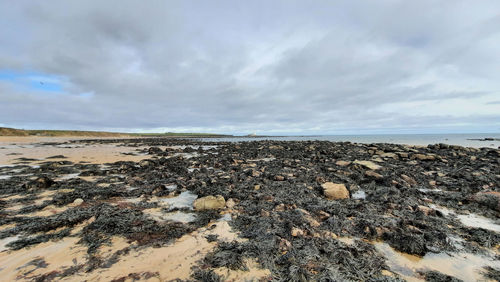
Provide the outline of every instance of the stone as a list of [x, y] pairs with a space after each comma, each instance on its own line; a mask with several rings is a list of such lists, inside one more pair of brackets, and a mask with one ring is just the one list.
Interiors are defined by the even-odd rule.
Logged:
[[284, 181], [285, 179], [285, 177], [280, 175], [276, 175], [274, 178], [274, 180], [279, 181]]
[[285, 205], [283, 204], [279, 204], [272, 210], [276, 211], [281, 212], [285, 210]]
[[396, 154], [398, 154], [400, 158], [408, 158], [409, 156], [409, 154], [404, 152], [399, 152]]
[[335, 164], [339, 166], [343, 167], [347, 166], [351, 164], [351, 162], [349, 161], [338, 160]]
[[366, 176], [379, 180], [383, 179], [383, 175], [382, 175], [371, 170], [367, 171], [365, 173]]
[[402, 174], [401, 177], [405, 182], [412, 186], [415, 185], [417, 185], [417, 182], [412, 178], [404, 174]]
[[194, 209], [198, 211], [205, 210], [212, 210], [221, 209], [225, 207], [226, 206], [226, 202], [223, 196], [219, 195], [215, 195], [217, 196], [208, 196], [196, 199], [193, 204]]
[[74, 200], [73, 203], [75, 205], [80, 205], [85, 201], [83, 199], [79, 198], [78, 198]]
[[291, 231], [291, 234], [293, 237], [304, 236], [304, 231], [298, 228], [294, 227], [293, 227]]
[[371, 161], [364, 161], [356, 160], [352, 163], [360, 165], [366, 168], [373, 170], [377, 170], [382, 168], [383, 167]]
[[321, 225], [318, 221], [313, 218], [309, 212], [303, 209], [295, 209], [298, 211], [303, 215], [304, 220], [306, 220], [309, 224], [310, 226], [315, 227], [319, 227]]
[[154, 165], [154, 162], [150, 160], [142, 160], [139, 162], [139, 166], [144, 167], [150, 166]]
[[396, 160], [398, 159], [398, 155], [395, 153], [389, 153], [391, 152], [387, 153], [380, 154], [380, 157], [385, 158], [391, 158]]
[[435, 160], [435, 156], [434, 155], [418, 154], [413, 154], [414, 158], [422, 161], [431, 161]]
[[27, 188], [32, 189], [37, 189], [35, 188], [42, 189], [48, 188], [51, 186], [55, 183], [53, 180], [45, 176], [41, 177], [40, 177], [35, 180], [25, 184]]
[[281, 238], [279, 244], [279, 249], [282, 253], [286, 253], [287, 251], [291, 249], [292, 245], [289, 241], [283, 238]]
[[231, 198], [227, 200], [226, 203], [226, 207], [230, 209], [234, 208], [236, 205], [236, 201], [235, 203], [234, 199]]
[[255, 185], [254, 188], [254, 190], [260, 190], [261, 186], [259, 185]]
[[323, 192], [327, 199], [332, 200], [344, 199], [349, 198], [349, 192], [345, 186], [344, 184], [338, 184], [331, 182], [327, 182], [323, 184], [322, 183]]
[[381, 271], [381, 274], [385, 276], [394, 277], [394, 274], [393, 273], [389, 271], [384, 269], [384, 270]]
[[427, 216], [433, 212], [434, 210], [431, 208], [425, 206], [419, 205], [416, 210], [421, 212]]

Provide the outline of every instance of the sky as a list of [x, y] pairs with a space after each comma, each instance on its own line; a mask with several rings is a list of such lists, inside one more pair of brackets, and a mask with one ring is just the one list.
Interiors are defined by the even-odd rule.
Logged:
[[59, 129], [104, 130], [126, 132], [205, 132], [239, 134], [251, 133], [288, 135], [329, 134], [456, 133], [500, 133], [500, 1], [459, 1], [439, 0], [405, 1], [391, 0], [369, 1], [293, 1], [185, 1], [66, 1], [0, 0], [0, 126], [30, 129]]

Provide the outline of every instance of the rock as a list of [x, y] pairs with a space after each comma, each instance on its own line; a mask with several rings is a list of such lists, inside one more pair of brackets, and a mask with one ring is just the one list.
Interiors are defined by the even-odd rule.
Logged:
[[394, 277], [394, 274], [393, 273], [389, 271], [384, 269], [384, 270], [381, 271], [381, 274], [385, 276]]
[[279, 248], [280, 252], [285, 253], [289, 250], [291, 249], [292, 245], [289, 241], [283, 238], [281, 238], [279, 244]]
[[310, 226], [315, 227], [319, 227], [321, 224], [310, 215], [310, 213], [303, 209], [295, 209], [298, 211], [303, 215], [304, 219], [308, 222]]
[[479, 192], [473, 195], [472, 199], [476, 202], [489, 208], [498, 211], [500, 211], [500, 192], [491, 191], [489, 192]]
[[319, 210], [318, 215], [320, 219], [320, 220], [324, 220], [328, 219], [331, 215], [328, 213], [324, 211], [320, 211]]
[[283, 204], [279, 204], [272, 210], [276, 211], [281, 212], [285, 210], [285, 205]]
[[335, 163], [336, 165], [344, 167], [350, 165], [351, 163], [350, 161], [346, 161], [340, 160]]
[[419, 154], [415, 154], [412, 156], [416, 159], [423, 161], [431, 161], [435, 160], [435, 156], [433, 155]]
[[285, 177], [280, 175], [276, 175], [274, 178], [274, 180], [279, 181], [284, 181], [285, 179]]
[[383, 175], [382, 175], [371, 170], [367, 171], [365, 173], [366, 176], [373, 178], [377, 180], [379, 180], [383, 179]]
[[427, 216], [433, 212], [434, 210], [431, 208], [425, 206], [419, 205], [416, 210], [421, 212], [423, 213]]
[[259, 185], [255, 185], [254, 188], [254, 190], [260, 190], [261, 186]]
[[139, 162], [139, 166], [144, 167], [150, 166], [154, 165], [154, 162], [150, 160], [142, 160]]
[[252, 170], [252, 177], [259, 177], [260, 176], [260, 172], [256, 171], [257, 170]]
[[28, 188], [29, 189], [37, 189], [35, 188], [42, 189], [48, 188], [51, 186], [55, 183], [53, 180], [45, 176], [41, 177], [40, 177], [33, 181], [31, 181], [24, 186]]
[[226, 203], [225, 198], [220, 195], [216, 195], [218, 196], [208, 196], [196, 199], [193, 204], [194, 209], [198, 211], [204, 210], [208, 210], [221, 209], [225, 207]]
[[396, 160], [398, 159], [398, 155], [395, 153], [384, 153], [379, 155], [381, 156], [379, 157], [386, 158], [391, 158]]
[[398, 154], [400, 158], [408, 158], [409, 156], [409, 154], [404, 152], [397, 152], [397, 154]]
[[79, 198], [78, 198], [74, 200], [73, 203], [75, 205], [80, 205], [85, 201], [83, 199]]
[[405, 182], [412, 186], [417, 185], [417, 182], [412, 178], [404, 174], [402, 174], [401, 177]]
[[377, 170], [382, 168], [383, 167], [371, 161], [362, 161], [356, 160], [352, 163], [360, 165], [366, 168], [373, 170]]
[[429, 180], [429, 185], [434, 186], [438, 185], [437, 184], [437, 182], [433, 180], [431, 180], [430, 182]]
[[304, 231], [298, 228], [294, 227], [293, 227], [291, 231], [291, 234], [293, 237], [304, 236]]
[[227, 200], [226, 203], [226, 207], [230, 209], [234, 208], [235, 205], [236, 207], [236, 202], [231, 198]]
[[344, 199], [349, 198], [349, 192], [345, 186], [344, 184], [336, 184], [331, 182], [327, 182], [323, 184], [322, 183], [323, 192], [327, 199], [331, 200]]

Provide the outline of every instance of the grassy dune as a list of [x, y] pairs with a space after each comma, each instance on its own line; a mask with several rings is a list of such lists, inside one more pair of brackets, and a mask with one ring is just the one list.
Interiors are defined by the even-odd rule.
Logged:
[[30, 130], [18, 129], [12, 128], [0, 127], [0, 136], [38, 136], [61, 137], [65, 136], [98, 137], [226, 137], [230, 135], [225, 135], [206, 133], [138, 133], [121, 133], [113, 132], [91, 131], [62, 130]]

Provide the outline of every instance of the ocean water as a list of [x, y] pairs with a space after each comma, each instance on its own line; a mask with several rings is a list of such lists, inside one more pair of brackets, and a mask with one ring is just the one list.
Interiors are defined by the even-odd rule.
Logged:
[[[292, 136], [270, 137], [242, 137], [220, 138], [203, 138], [202, 141], [227, 142], [233, 142], [256, 141], [265, 140], [288, 141], [309, 141], [313, 140], [339, 142], [349, 141], [349, 142], [370, 144], [371, 143], [388, 143], [426, 146], [430, 144], [436, 144], [441, 143], [469, 147], [482, 148], [480, 147], [496, 148], [500, 148], [500, 133], [488, 134], [405, 134], [383, 135], [333, 135], [311, 136]], [[485, 138], [493, 138], [498, 140], [490, 141], [486, 141], [470, 140], [473, 139], [483, 139]]]

